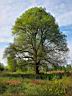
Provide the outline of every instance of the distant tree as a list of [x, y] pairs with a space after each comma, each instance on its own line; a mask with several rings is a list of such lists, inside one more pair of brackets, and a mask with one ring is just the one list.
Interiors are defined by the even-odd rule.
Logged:
[[11, 47], [15, 54], [15, 59], [18, 60], [18, 59], [28, 61], [29, 64], [34, 64], [35, 66], [35, 70], [36, 74], [39, 74], [39, 67], [43, 64], [48, 64], [46, 65], [50, 64], [56, 66], [64, 62], [65, 59], [65, 55], [68, 50], [66, 42], [66, 36], [61, 32], [60, 32], [58, 24], [55, 22], [55, 18], [49, 13], [48, 13], [44, 10], [46, 9], [36, 7], [32, 8], [28, 10], [24, 13], [18, 18], [17, 19], [14, 26], [13, 27], [12, 32], [14, 36], [14, 43], [11, 45], [9, 45], [14, 47]]
[[66, 71], [72, 71], [72, 69], [71, 65], [67, 65], [66, 67]]
[[8, 67], [7, 65], [8, 70], [12, 71], [13, 72], [17, 71], [16, 70], [17, 64], [16, 58], [15, 60], [15, 55], [16, 55], [12, 45], [10, 44], [11, 45], [7, 48], [6, 48], [4, 56], [7, 56], [7, 61]]
[[1, 62], [0, 65], [0, 71], [4, 71], [4, 66]]
[[7, 57], [8, 69], [9, 70], [13, 72], [17, 71], [16, 70], [16, 65], [15, 67], [16, 63], [13, 57], [12, 56], [8, 56], [10, 57]]

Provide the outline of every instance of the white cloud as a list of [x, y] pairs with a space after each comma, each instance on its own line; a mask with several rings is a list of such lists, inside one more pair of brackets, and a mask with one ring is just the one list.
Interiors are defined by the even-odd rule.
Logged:
[[37, 1], [35, 0], [28, 0], [28, 1], [33, 3]]
[[5, 49], [4, 48], [0, 48], [0, 62], [4, 63], [6, 66], [6, 62], [5, 61], [7, 60], [3, 59], [3, 54]]
[[60, 0], [44, 0], [43, 4], [42, 4], [45, 8], [46, 6], [47, 11], [51, 13], [56, 19], [56, 20], [60, 26], [66, 26], [72, 24], [72, 1], [70, 0], [64, 0], [66, 1]]
[[69, 51], [68, 57], [70, 58], [68, 58], [70, 63], [72, 63], [72, 44], [70, 42], [68, 45]]
[[72, 24], [72, 11], [68, 11], [70, 12], [67, 12], [57, 17], [57, 21], [60, 26], [67, 26]]
[[13, 42], [13, 38], [2, 38], [4, 37], [0, 38], [0, 43], [9, 43]]

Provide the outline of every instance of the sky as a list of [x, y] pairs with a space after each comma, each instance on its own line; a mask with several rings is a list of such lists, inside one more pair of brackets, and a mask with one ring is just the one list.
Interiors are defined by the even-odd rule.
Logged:
[[9, 43], [13, 42], [12, 30], [12, 26], [13, 26], [17, 17], [18, 17], [24, 12], [28, 9], [34, 7], [38, 7], [36, 6], [46, 8], [46, 11], [49, 12], [55, 17], [56, 21], [58, 24], [60, 28], [60, 29], [63, 33], [67, 35], [67, 40], [68, 46], [70, 50], [69, 55], [70, 59], [68, 60], [72, 60], [72, 0], [1, 0], [0, 3], [0, 62], [4, 62], [2, 63], [6, 64], [6, 60], [2, 58], [4, 57], [3, 56], [5, 48], [8, 48], [6, 47], [10, 44]]

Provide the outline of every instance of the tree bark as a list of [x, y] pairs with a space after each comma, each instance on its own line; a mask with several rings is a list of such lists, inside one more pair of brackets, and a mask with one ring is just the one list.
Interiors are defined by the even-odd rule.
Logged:
[[39, 74], [39, 64], [37, 62], [35, 68], [36, 66], [36, 74]]

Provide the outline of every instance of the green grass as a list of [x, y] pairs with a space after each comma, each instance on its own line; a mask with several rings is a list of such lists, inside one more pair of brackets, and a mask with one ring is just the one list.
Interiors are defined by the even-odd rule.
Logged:
[[10, 77], [6, 77], [2, 78], [4, 77], [0, 77], [0, 96], [72, 96], [72, 78], [70, 77], [64, 77], [63, 79], [57, 80], [56, 79], [54, 80], [48, 81], [50, 80], [35, 80], [31, 79], [33, 80], [29, 79], [17, 78]]

